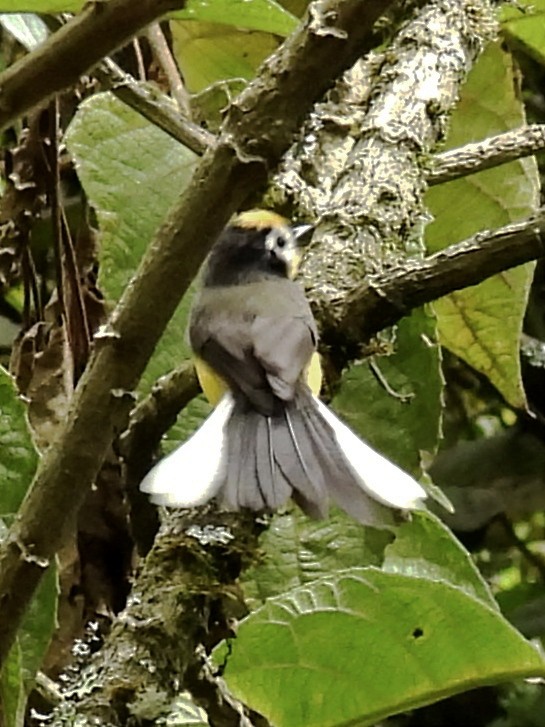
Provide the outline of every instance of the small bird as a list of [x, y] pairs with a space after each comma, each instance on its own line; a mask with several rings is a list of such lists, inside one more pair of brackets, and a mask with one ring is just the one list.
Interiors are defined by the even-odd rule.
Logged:
[[421, 507], [426, 492], [413, 478], [365, 444], [317, 398], [321, 377], [317, 347], [317, 326], [301, 286], [293, 280], [310, 225], [293, 225], [275, 212], [251, 209], [236, 216], [216, 241], [205, 266], [202, 283], [190, 313], [189, 340], [196, 359], [196, 370], [205, 394], [216, 407], [192, 437], [154, 467], [140, 485], [156, 504], [186, 508], [203, 504], [214, 497], [228, 510], [274, 511], [284, 506], [290, 497], [312, 518], [324, 518], [332, 501], [362, 524], [381, 526], [393, 522], [393, 509], [406, 510]]

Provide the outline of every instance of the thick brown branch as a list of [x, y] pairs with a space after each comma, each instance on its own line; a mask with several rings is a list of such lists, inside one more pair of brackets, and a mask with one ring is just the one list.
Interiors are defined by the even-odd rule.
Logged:
[[[180, 411], [201, 391], [193, 364], [186, 362], [158, 380], [147, 397], [141, 401], [131, 414], [131, 418], [129, 426], [122, 438], [123, 455], [132, 461], [140, 456], [144, 448], [149, 455], [160, 443], [161, 439], [165, 433], [174, 423]], [[146, 470], [139, 473], [140, 479], [146, 474]]]
[[[128, 606], [116, 619], [106, 642], [86, 672], [79, 675], [79, 681], [69, 699], [61, 701], [54, 713], [53, 723], [61, 727], [73, 727], [75, 722], [74, 705], [80, 724], [127, 725], [126, 716], [134, 705], [136, 710], [143, 690], [168, 704], [180, 689], [179, 679], [191, 665], [195, 671], [195, 649], [204, 636], [215, 643], [230, 633], [227, 624], [216, 620], [222, 611], [221, 604], [239, 619], [245, 613], [237, 580], [242, 570], [248, 567], [256, 557], [258, 537], [264, 525], [249, 513], [218, 513], [212, 505], [195, 511], [178, 511], [169, 518], [144, 563], [133, 588]], [[234, 709], [229, 704], [214, 725], [248, 725], [247, 720], [233, 721]]]
[[0, 129], [4, 128], [11, 122], [45, 99], [77, 82], [80, 76], [88, 71], [104, 57], [127, 41], [141, 29], [166, 13], [185, 6], [185, 0], [140, 0], [136, 3], [131, 0], [99, 0], [87, 3], [83, 11], [55, 33], [44, 43], [5, 71], [0, 76]]
[[504, 133], [439, 154], [432, 158], [432, 167], [427, 176], [427, 181], [430, 186], [473, 174], [535, 153], [545, 148], [545, 125], [536, 124], [517, 128]]
[[[411, 310], [459, 289], [475, 285], [491, 276], [544, 255], [545, 209], [525, 221], [511, 224], [490, 232], [482, 232], [464, 241], [449, 247], [421, 261], [407, 261], [402, 265], [369, 277], [364, 284], [352, 290], [346, 298], [341, 319], [343, 338], [354, 344], [358, 344], [380, 330], [396, 322]], [[337, 334], [333, 331], [327, 331], [323, 333], [326, 340], [334, 339]]]
[[179, 413], [201, 391], [192, 362], [186, 362], [179, 367], [157, 381], [149, 395], [132, 411], [129, 425], [120, 442], [120, 452], [125, 464], [125, 479], [131, 511], [131, 524], [137, 549], [143, 556], [149, 551], [158, 528], [158, 509], [150, 502], [148, 497], [139, 491], [139, 484], [152, 465], [154, 456], [163, 436], [175, 422]]
[[[329, 0], [311, 5], [302, 25], [273, 56], [259, 78], [246, 89], [229, 110], [216, 145], [205, 153], [192, 181], [162, 225], [102, 335], [95, 339], [94, 355], [79, 384], [63, 429], [44, 456], [15, 523], [0, 547], [0, 663], [4, 660], [14, 639], [23, 614], [48, 563], [63, 541], [63, 529], [74, 517], [94, 478], [117, 429], [125, 424], [130, 402], [126, 392], [135, 386], [169, 320], [215, 239], [231, 214], [253, 193], [289, 146], [297, 126], [313, 104], [333, 82], [371, 44], [373, 24], [394, 0], [378, 0], [362, 5], [361, 0]], [[141, 15], [144, 1], [126, 10], [128, 16]], [[119, 7], [122, 0], [113, 0], [103, 5], [103, 13]], [[64, 58], [67, 66], [79, 56], [75, 49], [73, 58]], [[86, 13], [101, 12], [94, 6]], [[153, 6], [172, 7], [165, 2]], [[104, 48], [98, 32], [96, 40]]]

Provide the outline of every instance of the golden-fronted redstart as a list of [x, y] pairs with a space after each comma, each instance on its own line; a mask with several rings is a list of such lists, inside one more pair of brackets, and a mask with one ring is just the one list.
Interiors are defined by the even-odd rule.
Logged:
[[196, 357], [197, 372], [206, 395], [218, 405], [193, 436], [153, 468], [140, 486], [158, 504], [179, 507], [198, 506], [215, 496], [226, 509], [278, 510], [291, 498], [311, 517], [324, 517], [332, 501], [363, 524], [380, 525], [390, 520], [388, 508], [411, 509], [420, 506], [427, 493], [413, 478], [365, 444], [316, 397], [320, 379], [316, 324], [301, 286], [293, 280], [301, 255], [302, 240], [310, 225], [292, 225], [274, 212], [255, 210], [240, 213], [222, 233], [210, 254], [203, 273], [202, 289], [196, 298], [190, 315], [189, 340]]

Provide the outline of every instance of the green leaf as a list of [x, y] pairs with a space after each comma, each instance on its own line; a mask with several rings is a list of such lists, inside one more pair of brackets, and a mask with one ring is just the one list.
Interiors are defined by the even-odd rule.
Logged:
[[[187, 7], [170, 14], [170, 17], [186, 20], [232, 25], [250, 30], [260, 30], [266, 33], [273, 33], [284, 37], [290, 34], [297, 25], [298, 19], [274, 0], [188, 0]], [[78, 13], [85, 4], [84, 0], [0, 0], [0, 13]]]
[[166, 456], [181, 444], [180, 443], [185, 441], [197, 430], [204, 420], [211, 413], [212, 408], [203, 395], [201, 395], [190, 402], [179, 415], [175, 423], [166, 434], [162, 442], [162, 450]]
[[18, 395], [12, 377], [0, 366], [0, 518], [8, 518], [16, 513], [35, 472], [38, 457], [29, 432], [26, 416], [26, 408]]
[[185, 9], [172, 13], [172, 17], [184, 20], [191, 20], [222, 24], [284, 36], [289, 35], [298, 24], [298, 19], [276, 2], [272, 0], [216, 0], [212, 3], [207, 0], [192, 0]]
[[385, 546], [395, 538], [391, 532], [362, 526], [338, 510], [332, 512], [328, 519], [319, 521], [311, 520], [298, 511], [274, 516], [269, 527], [260, 538], [260, 550], [262, 554], [260, 562], [245, 572], [243, 582], [245, 600], [251, 608], [255, 608], [267, 599], [314, 580], [324, 575], [353, 566], [372, 565], [379, 566], [383, 560]]
[[280, 0], [280, 4], [287, 10], [295, 16], [299, 18], [302, 16], [309, 4], [310, 0]]
[[0, 675], [0, 723], [4, 727], [23, 727], [27, 699], [35, 684], [35, 676], [41, 665], [55, 627], [58, 590], [56, 567], [51, 566], [45, 574], [32, 600], [28, 610], [19, 629], [15, 643], [10, 652]]
[[86, 0], [0, 0], [0, 13], [38, 13], [49, 14], [65, 12], [78, 12], [83, 6]]
[[536, 650], [494, 610], [460, 589], [441, 582], [378, 571], [372, 568], [353, 568], [298, 588], [271, 600], [241, 623], [229, 657], [224, 647], [216, 651], [216, 658], [226, 660], [225, 680], [235, 696], [263, 714], [277, 727], [325, 727], [372, 724], [394, 713], [424, 705], [462, 691], [522, 676], [545, 676], [545, 664]]
[[436, 343], [435, 320], [427, 309], [419, 309], [401, 321], [396, 330], [393, 351], [390, 355], [375, 356], [370, 360], [353, 365], [342, 378], [341, 386], [332, 403], [333, 407], [344, 420], [376, 449], [405, 469], [419, 475], [421, 471], [421, 452], [435, 452], [441, 429], [441, 398], [443, 382], [440, 367], [440, 350]]
[[[43, 578], [19, 629], [16, 642], [11, 651], [0, 679], [1, 713], [8, 727], [22, 726], [27, 695], [33, 687], [35, 674], [41, 664], [56, 622], [57, 586], [55, 567], [51, 566]], [[2, 520], [11, 520], [15, 514], [35, 473], [38, 459], [27, 424], [25, 407], [18, 395], [12, 377], [0, 366], [0, 518], [0, 540], [6, 535]]]
[[[517, 408], [526, 405], [521, 380], [519, 358], [519, 341], [534, 265], [530, 263], [489, 279], [477, 286], [458, 291], [435, 303], [441, 343], [477, 370], [487, 376], [509, 403]], [[426, 228], [427, 246], [432, 252], [470, 236], [479, 230], [495, 228], [532, 213], [537, 208], [539, 184], [535, 160], [529, 158], [431, 188], [428, 192], [426, 202], [436, 220]], [[453, 116], [447, 146], [453, 147], [513, 128], [524, 122], [523, 107], [516, 93], [511, 56], [497, 44], [491, 44], [474, 67], [463, 89], [460, 102]]]
[[22, 658], [18, 640], [14, 644], [0, 673], [0, 723], [5, 727], [23, 727], [24, 721], [24, 709], [26, 701], [26, 696], [24, 692], [21, 676], [22, 666]]
[[410, 519], [397, 528], [395, 541], [386, 547], [382, 568], [385, 572], [396, 573], [448, 583], [465, 591], [468, 595], [478, 598], [493, 609], [497, 610], [497, 605], [487, 584], [481, 576], [470, 555], [456, 539], [447, 527], [435, 516], [430, 513], [417, 511], [410, 514]]
[[[101, 233], [100, 274], [99, 286], [110, 300], [117, 300], [135, 272], [143, 254], [169, 209], [184, 189], [191, 177], [197, 156], [108, 93], [96, 94], [81, 105], [67, 132], [66, 143], [74, 157], [79, 176], [91, 203], [96, 210]], [[173, 368], [189, 355], [189, 348], [185, 338], [185, 332], [191, 295], [187, 294], [178, 308], [152, 358], [144, 376], [144, 386], [148, 386], [160, 376]]]
[[49, 34], [48, 28], [44, 22], [39, 16], [29, 13], [11, 13], [0, 15], [0, 24], [24, 47], [28, 50], [32, 50], [46, 40]]
[[[66, 134], [66, 144], [76, 160], [77, 170], [89, 200], [96, 210], [101, 232], [101, 268], [99, 284], [108, 298], [118, 300], [136, 269], [146, 248], [170, 207], [188, 183], [196, 162], [196, 156], [109, 94], [97, 94], [82, 104]], [[185, 334], [192, 295], [192, 288], [184, 297], [161, 339], [145, 371], [140, 387], [145, 392], [158, 378], [174, 368], [191, 355]], [[204, 401], [196, 400], [185, 409], [169, 432], [165, 444], [166, 454], [191, 435], [211, 409]]]
[[545, 15], [545, 0], [517, 0], [517, 3], [502, 6], [501, 19], [501, 25], [503, 33], [508, 39], [535, 59], [540, 64], [545, 65], [545, 35], [544, 31]]
[[32, 690], [36, 673], [40, 668], [54, 630], [56, 626], [58, 594], [59, 589], [56, 565], [52, 564], [46, 572], [41, 581], [23, 620], [18, 636], [19, 647], [21, 656], [21, 676], [27, 695]]
[[[182, 10], [172, 13], [171, 17], [187, 20], [219, 23], [284, 36], [290, 34], [296, 26], [299, 20], [274, 0], [206, 0], [188, 0], [187, 7]], [[65, 12], [79, 12], [85, 4], [84, 0], [0, 0], [0, 13], [42, 13], [49, 14]]]
[[227, 25], [212, 23], [181, 21], [171, 21], [174, 52], [188, 88], [191, 92], [197, 92], [214, 83], [233, 78], [251, 79], [255, 76], [256, 68], [279, 46], [276, 37], [268, 33], [243, 30]]

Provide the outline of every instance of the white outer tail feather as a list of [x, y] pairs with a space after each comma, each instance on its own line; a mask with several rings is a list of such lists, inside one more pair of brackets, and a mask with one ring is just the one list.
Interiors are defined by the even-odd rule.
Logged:
[[213, 411], [195, 433], [182, 445], [155, 465], [145, 477], [140, 487], [143, 492], [150, 494], [153, 502], [158, 505], [188, 508], [204, 504], [216, 495], [226, 472], [225, 444], [226, 446], [225, 427], [234, 409], [234, 399], [231, 393], [227, 392]]
[[[231, 393], [227, 392], [214, 410], [196, 432], [182, 445], [154, 466], [141, 483], [140, 489], [151, 496], [152, 501], [158, 505], [188, 508], [204, 504], [216, 495], [227, 471], [225, 427], [233, 411], [235, 402]], [[388, 506], [403, 509], [414, 509], [422, 506], [422, 502], [426, 497], [426, 492], [412, 477], [367, 445], [327, 407], [314, 395], [314, 401], [320, 413], [333, 430], [338, 444], [350, 466], [361, 488], [372, 497]]]
[[412, 509], [422, 506], [422, 500], [426, 498], [426, 492], [412, 477], [374, 450], [364, 442], [325, 405], [315, 395], [313, 397], [320, 413], [334, 431], [339, 446], [357, 478], [362, 489], [375, 499], [388, 506], [403, 509]]

